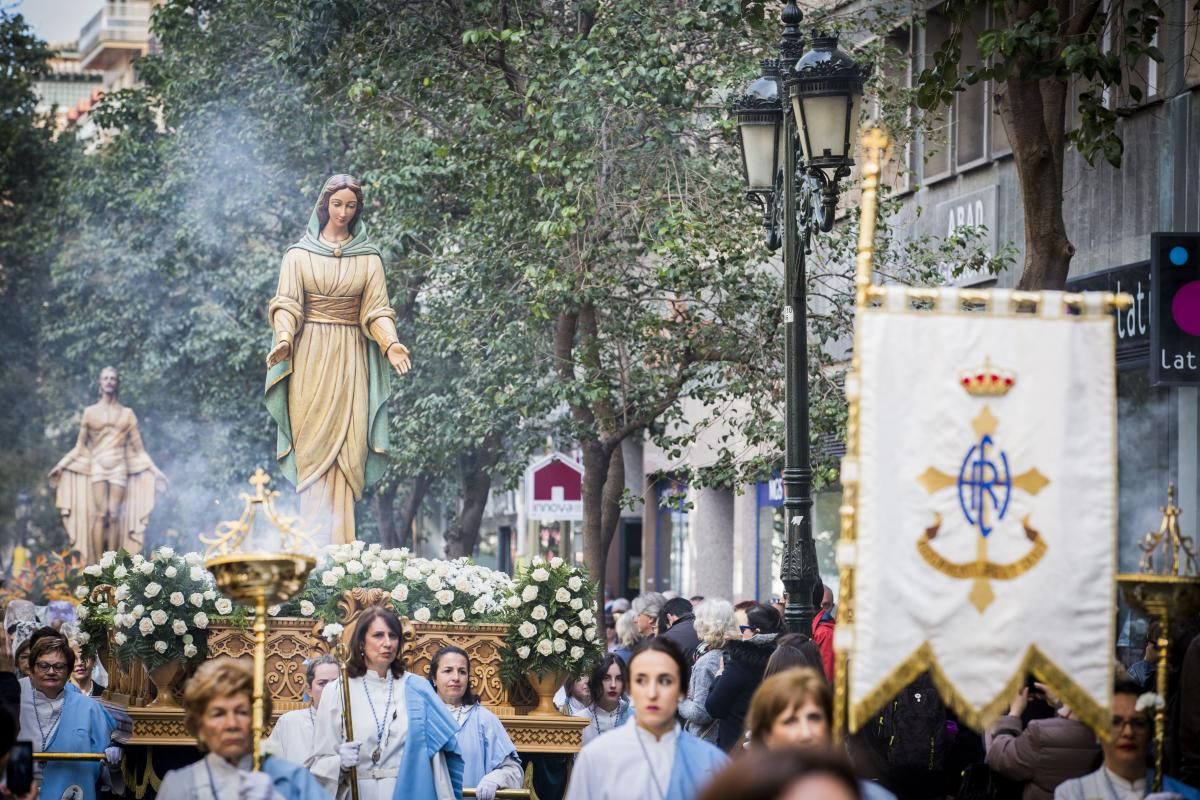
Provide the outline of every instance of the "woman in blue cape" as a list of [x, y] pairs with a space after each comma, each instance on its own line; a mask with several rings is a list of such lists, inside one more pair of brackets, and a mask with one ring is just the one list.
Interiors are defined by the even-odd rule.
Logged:
[[677, 718], [677, 708], [688, 687], [690, 668], [683, 654], [673, 642], [657, 637], [644, 640], [635, 647], [629, 660], [630, 692], [634, 708], [633, 720], [598, 737], [585, 746], [577, 757], [565, 800], [694, 800], [712, 777], [728, 763], [728, 757], [716, 747], [682, 730]]
[[[169, 772], [162, 780], [157, 796], [166, 800], [209, 800], [225, 798], [240, 800], [329, 800], [329, 794], [300, 766], [273, 755], [267, 755], [259, 772], [252, 771], [252, 697], [254, 676], [251, 664], [230, 658], [221, 658], [203, 663], [188, 683], [184, 694], [185, 726], [197, 738], [198, 746], [205, 754], [202, 759], [186, 767]], [[269, 694], [264, 697], [266, 716], [271, 714]]]
[[470, 684], [470, 662], [468, 654], [460, 648], [449, 646], [441, 649], [434, 655], [429, 668], [429, 680], [458, 725], [457, 739], [464, 761], [463, 787], [475, 787], [479, 800], [493, 800], [498, 789], [517, 789], [523, 785], [523, 770], [514, 745], [498, 718], [480, 703]]
[[355, 770], [360, 800], [456, 800], [462, 796], [463, 760], [456, 740], [457, 724], [427, 681], [405, 672], [400, 652], [401, 624], [392, 610], [373, 606], [362, 614], [349, 641], [351, 652], [347, 665], [353, 729], [348, 736], [344, 731], [341, 678], [325, 687], [317, 713], [314, 749], [306, 764], [316, 778], [339, 798], [349, 797], [350, 770]]

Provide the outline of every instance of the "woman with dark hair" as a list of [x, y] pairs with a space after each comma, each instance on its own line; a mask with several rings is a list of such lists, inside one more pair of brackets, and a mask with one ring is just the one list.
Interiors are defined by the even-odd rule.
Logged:
[[683, 731], [677, 719], [678, 705], [688, 687], [690, 667], [684, 655], [673, 642], [657, 637], [644, 640], [636, 646], [629, 661], [630, 691], [634, 708], [633, 721], [599, 736], [584, 746], [575, 762], [565, 800], [693, 800], [713, 775], [728, 763], [728, 757], [712, 745]]
[[389, 389], [387, 363], [401, 376], [412, 366], [407, 348], [399, 342], [379, 250], [370, 241], [362, 219], [363, 195], [360, 183], [349, 175], [334, 175], [324, 185], [303, 237], [287, 249], [281, 265], [277, 291], [267, 309], [275, 343], [268, 355], [265, 403], [279, 430], [277, 457], [283, 474], [297, 486], [303, 519], [319, 521], [318, 544], [355, 541], [354, 503], [386, 467], [388, 446], [387, 400]]
[[307, 662], [305, 674], [307, 694], [310, 703], [307, 707], [288, 712], [281, 716], [272, 730], [269, 739], [278, 749], [278, 754], [288, 761], [303, 765], [311, 753], [314, 742], [316, 725], [316, 714], [325, 686], [337, 679], [340, 673], [337, 659], [331, 655], [323, 655]]
[[471, 685], [469, 656], [462, 648], [447, 646], [437, 651], [430, 662], [428, 679], [458, 725], [457, 738], [464, 762], [463, 787], [475, 787], [475, 796], [481, 800], [494, 800], [498, 789], [516, 789], [522, 786], [524, 774], [514, 744], [497, 717], [481, 705]]
[[738, 760], [717, 776], [700, 796], [700, 800], [726, 800], [734, 797], [743, 800], [861, 800], [854, 773], [846, 759], [828, 751], [804, 750], [784, 750], [780, 751], [755, 751]]
[[356, 769], [360, 800], [392, 800], [398, 784], [411, 800], [451, 800], [462, 795], [463, 760], [456, 741], [457, 725], [429, 683], [406, 673], [401, 656], [402, 623], [391, 609], [375, 606], [362, 613], [352, 634], [347, 668], [353, 728], [351, 737], [344, 735], [341, 678], [325, 688], [317, 714], [314, 749], [305, 764], [330, 792], [342, 796], [338, 788], [347, 785], [349, 769]]
[[583, 741], [585, 745], [601, 734], [625, 724], [632, 715], [632, 707], [627, 695], [628, 674], [624, 661], [617, 655], [609, 652], [592, 672], [589, 682], [589, 690], [593, 703], [580, 716], [584, 716], [591, 720], [583, 732]]
[[719, 721], [718, 745], [727, 752], [736, 746], [741, 737], [744, 718], [754, 692], [761, 682], [768, 662], [775, 649], [776, 639], [781, 630], [782, 621], [777, 611], [772, 606], [756, 603], [744, 609], [747, 622], [738, 626], [743, 639], [729, 641], [724, 647], [722, 665], [711, 686], [704, 707], [710, 717]]
[[784, 633], [777, 638], [775, 650], [770, 657], [764, 672], [764, 679], [783, 671], [798, 667], [809, 667], [823, 673], [823, 663], [820, 650], [810, 637], [801, 633]]

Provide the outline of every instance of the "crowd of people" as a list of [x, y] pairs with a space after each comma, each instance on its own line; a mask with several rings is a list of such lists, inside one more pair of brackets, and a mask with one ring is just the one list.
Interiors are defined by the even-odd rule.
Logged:
[[[811, 633], [786, 632], [781, 605], [650, 593], [606, 603], [607, 652], [591, 674], [568, 676], [555, 701], [563, 714], [586, 718], [581, 751], [574, 758], [520, 753], [496, 716], [482, 705], [472, 686], [470, 656], [457, 646], [440, 649], [423, 676], [406, 670], [399, 617], [388, 608], [368, 608], [352, 632], [345, 687], [335, 658], [318, 654], [306, 663], [307, 707], [281, 715], [269, 737], [262, 771], [251, 770], [253, 670], [249, 659], [218, 658], [205, 662], [188, 681], [184, 692], [185, 724], [203, 755], [199, 761], [164, 775], [157, 796], [166, 800], [312, 800], [347, 797], [352, 779], [362, 800], [451, 800], [470, 787], [476, 797], [493, 800], [501, 790], [531, 787], [540, 800], [696, 800], [780, 798], [940, 800], [1027, 799], [1084, 800], [1200, 796], [1187, 782], [1200, 741], [1190, 739], [1191, 700], [1176, 698], [1173, 759], [1185, 767], [1166, 781], [1167, 794], [1153, 795], [1150, 751], [1154, 710], [1162, 700], [1148, 690], [1150, 651], [1114, 685], [1112, 739], [1102, 743], [1047, 686], [1031, 681], [1015, 695], [1006, 714], [981, 736], [958, 724], [928, 675], [921, 676], [884, 707], [870, 725], [834, 744], [833, 594], [822, 587]], [[0, 632], [0, 769], [15, 739], [31, 742], [31, 750], [103, 754], [103, 760], [33, 762], [32, 783], [0, 782], [0, 797], [84, 800], [123, 797], [122, 749], [113, 742], [119, 724], [97, 697], [104, 692], [105, 672], [61, 629], [18, 625]], [[353, 728], [345, 730], [343, 708], [348, 698]], [[1200, 658], [1200, 645], [1192, 643], [1183, 660]], [[22, 635], [17, 648], [10, 646], [10, 633]]]

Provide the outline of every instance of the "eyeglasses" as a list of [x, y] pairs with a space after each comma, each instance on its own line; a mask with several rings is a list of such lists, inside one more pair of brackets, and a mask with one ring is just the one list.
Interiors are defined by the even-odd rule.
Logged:
[[44, 673], [59, 672], [67, 672], [68, 666], [66, 662], [49, 663], [51, 662], [37, 661], [34, 666], [37, 670]]
[[1112, 732], [1119, 733], [1128, 725], [1134, 733], [1138, 733], [1145, 732], [1149, 727], [1149, 722], [1143, 717], [1124, 718], [1114, 717], [1112, 720]]

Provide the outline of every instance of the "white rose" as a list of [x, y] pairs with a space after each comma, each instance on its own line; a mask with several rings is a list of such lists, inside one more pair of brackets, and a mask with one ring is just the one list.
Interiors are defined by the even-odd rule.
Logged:
[[344, 567], [340, 566], [334, 566], [330, 571], [335, 577], [339, 581], [347, 575], [346, 571]]
[[581, 638], [583, 631], [577, 626], [570, 626], [568, 631], [568, 635], [573, 639], [577, 640]]
[[568, 603], [572, 598], [570, 592], [565, 588], [559, 588], [555, 594], [555, 600], [560, 603]]
[[117, 579], [124, 579], [128, 575], [128, 571], [124, 565], [118, 565], [114, 571], [114, 577]]
[[549, 656], [553, 651], [553, 646], [550, 640], [541, 640], [536, 647], [537, 652], [543, 656]]
[[282, 609], [282, 606], [277, 604], [269, 607], [268, 610], [268, 615], [272, 617], [277, 617]]
[[574, 610], [578, 610], [582, 609], [583, 605], [583, 600], [579, 598], [575, 598], [570, 601], [569, 606]]
[[521, 598], [515, 595], [510, 595], [505, 602], [508, 607], [514, 609], [518, 608], [521, 604]]
[[549, 563], [552, 568], [556, 569], [562, 566], [564, 562], [562, 558], [556, 556], [550, 559]]
[[553, 648], [555, 653], [562, 653], [566, 651], [567, 647], [566, 641], [560, 638], [555, 638], [553, 642]]
[[89, 615], [89, 610], [87, 606], [80, 606], [76, 611], [76, 615], [78, 620], [83, 621], [87, 619]]
[[412, 581], [418, 581], [421, 577], [421, 571], [415, 566], [411, 565], [404, 568], [403, 574], [406, 579]]
[[126, 635], [122, 632], [117, 632], [114, 636], [114, 642], [119, 646], [124, 645], [128, 640]]
[[530, 653], [530, 648], [527, 646], [521, 646], [516, 649], [519, 659], [524, 660], [528, 658]]
[[426, 607], [422, 607], [415, 612], [413, 616], [416, 621], [424, 623], [429, 621], [431, 618], [431, 611]]
[[198, 592], [194, 592], [188, 596], [188, 600], [190, 604], [196, 607], [200, 607], [203, 605], [204, 599], [202, 594]]
[[181, 636], [187, 633], [187, 626], [185, 622], [177, 619], [172, 622], [172, 631], [177, 635]]
[[148, 618], [143, 618], [138, 625], [138, 630], [143, 636], [147, 636], [153, 633], [155, 627], [153, 622]]
[[204, 580], [205, 576], [205, 572], [203, 568], [197, 565], [198, 566], [192, 566], [189, 571], [189, 577], [192, 582], [200, 582]]
[[476, 614], [484, 614], [487, 610], [488, 603], [486, 598], [480, 597], [473, 602], [472, 609]]
[[131, 590], [128, 584], [123, 584], [117, 588], [115, 595], [115, 599], [119, 601], [127, 599], [130, 596]]
[[371, 569], [370, 576], [371, 580], [378, 582], [384, 581], [388, 575], [388, 570], [382, 566], [376, 566]]
[[344, 626], [338, 623], [330, 623], [323, 628], [322, 637], [331, 642], [336, 640], [344, 632]]
[[175, 552], [171, 547], [167, 546], [163, 546], [157, 551], [159, 558], [170, 558], [174, 556]]
[[331, 552], [331, 557], [336, 563], [343, 564], [350, 560], [352, 557], [348, 549], [340, 548]]
[[453, 612], [451, 618], [453, 622], [458, 623], [463, 622], [466, 618], [466, 614], [464, 610], [460, 608], [456, 608]]
[[151, 582], [144, 588], [144, 596], [147, 598], [154, 598], [160, 593], [162, 589], [161, 585], [155, 582]]
[[183, 594], [180, 592], [173, 592], [169, 597], [170, 604], [174, 606], [182, 606], [186, 601]]
[[115, 551], [106, 551], [99, 560], [98, 567], [101, 569], [108, 569], [112, 567], [115, 562], [116, 555]]
[[139, 604], [132, 609], [131, 614], [135, 619], [139, 619], [145, 614], [145, 609], [143, 605]]
[[393, 573], [398, 573], [402, 571], [404, 567], [404, 563], [400, 559], [395, 559], [388, 562], [387, 565], [388, 570]]
[[155, 570], [154, 562], [146, 561], [141, 564], [138, 569], [142, 574], [148, 576], [153, 574]]
[[566, 622], [562, 619], [558, 619], [554, 621], [552, 626], [555, 632], [561, 634], [567, 631], [568, 626]]
[[156, 609], [151, 612], [149, 617], [155, 626], [164, 625], [168, 619], [167, 613], [161, 609]]
[[530, 615], [532, 619], [539, 620], [545, 620], [548, 615], [547, 609], [542, 605], [539, 604], [533, 608]]
[[190, 658], [195, 657], [198, 653], [198, 648], [193, 644], [186, 644], [183, 649], [184, 657]]
[[582, 658], [584, 654], [583, 647], [575, 646], [570, 648], [570, 657], [574, 660], [578, 660]]
[[161, 640], [157, 640], [154, 645], [154, 649], [161, 654], [165, 654], [168, 648], [167, 642]]
[[177, 568], [174, 566], [168, 566], [164, 571], [164, 575], [168, 578], [175, 578], [177, 575]]
[[450, 574], [450, 567], [447, 563], [439, 561], [434, 569], [434, 573], [439, 577], [444, 578]]
[[538, 598], [538, 590], [536, 586], [528, 585], [523, 589], [521, 597], [524, 602], [532, 602]]
[[102, 567], [98, 565], [89, 565], [83, 569], [84, 574], [93, 577], [99, 577], [102, 573]]
[[88, 593], [88, 587], [84, 585], [80, 585], [75, 591], [75, 597], [82, 600], [87, 597]]
[[425, 582], [427, 587], [432, 591], [438, 591], [443, 588], [443, 584], [440, 578], [435, 575], [430, 575]]
[[363, 570], [363, 564], [359, 561], [353, 559], [345, 563], [345, 570], [348, 574], [355, 575], [361, 573]]
[[81, 631], [76, 634], [76, 640], [81, 644], [87, 644], [90, 640], [90, 634], [84, 631]]
[[541, 582], [545, 582], [549, 577], [549, 572], [545, 569], [540, 567], [531, 572], [531, 577], [534, 581]]
[[202, 629], [208, 628], [209, 620], [205, 612], [198, 612], [193, 618], [193, 622], [196, 627]]
[[221, 615], [228, 615], [232, 613], [233, 607], [232, 601], [227, 598], [223, 597], [215, 601], [215, 608], [216, 612]]
[[596, 627], [590, 627], [585, 630], [585, 637], [586, 641], [591, 642], [595, 640], [597, 633]]
[[442, 605], [448, 605], [454, 600], [454, 592], [444, 589], [435, 593], [435, 599]]
[[466, 578], [460, 577], [454, 583], [455, 590], [461, 593], [466, 593], [471, 591], [471, 583]]
[[337, 576], [331, 571], [327, 571], [322, 574], [321, 581], [323, 586], [332, 587], [337, 584], [338, 580]]
[[523, 621], [518, 627], [518, 633], [524, 638], [531, 638], [536, 635], [537, 629], [530, 621]]
[[189, 565], [196, 565], [202, 563], [202, 558], [200, 554], [195, 552], [190, 552], [184, 555], [185, 562]]
[[400, 583], [391, 591], [391, 597], [398, 602], [405, 602], [409, 595], [409, 589], [406, 584]]
[[579, 617], [580, 621], [585, 625], [591, 625], [594, 620], [594, 613], [589, 609], [580, 610]]
[[302, 600], [299, 605], [302, 616], [309, 617], [314, 615], [316, 609], [314, 604], [307, 600]]

